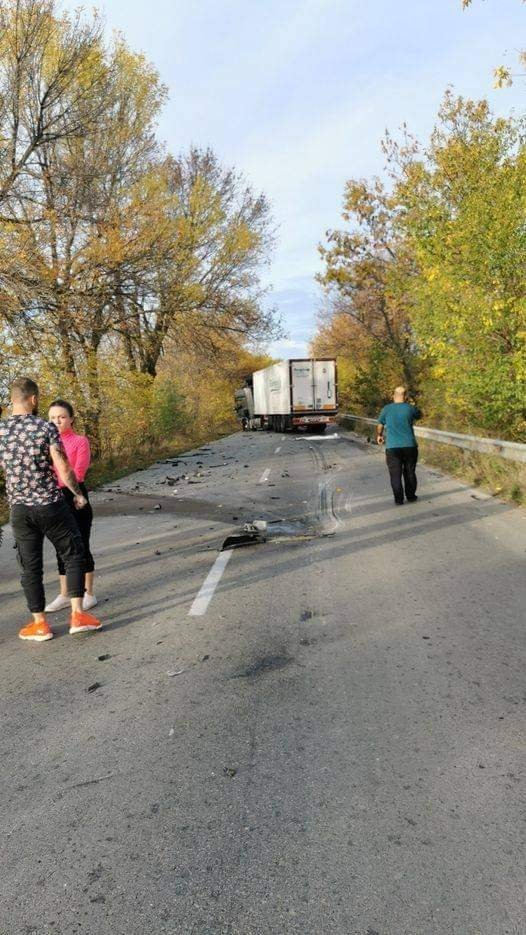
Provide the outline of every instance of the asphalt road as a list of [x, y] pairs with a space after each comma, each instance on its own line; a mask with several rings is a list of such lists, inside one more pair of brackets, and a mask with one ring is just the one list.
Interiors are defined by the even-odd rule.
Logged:
[[[343, 437], [318, 438], [257, 433], [231, 436], [173, 463], [158, 464], [96, 495], [95, 553], [102, 633], [68, 637], [66, 612], [53, 616], [57, 638], [45, 644], [21, 643], [16, 632], [26, 620], [9, 533], [0, 552], [1, 844], [0, 935], [464, 935], [525, 935], [525, 675], [526, 520], [524, 512], [478, 493], [433, 470], [420, 469], [420, 500], [397, 509], [392, 503], [382, 454]], [[221, 553], [226, 536], [255, 518], [268, 521], [268, 542]], [[48, 594], [56, 595], [52, 555], [48, 555]]]

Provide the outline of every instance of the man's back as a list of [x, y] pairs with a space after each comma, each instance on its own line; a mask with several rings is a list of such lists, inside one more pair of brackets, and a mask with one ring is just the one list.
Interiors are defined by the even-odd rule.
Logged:
[[406, 402], [394, 402], [384, 406], [377, 421], [386, 427], [386, 449], [412, 447], [417, 444], [413, 429], [413, 422], [420, 417], [420, 412], [418, 408]]
[[0, 422], [0, 466], [4, 470], [6, 478], [6, 493], [10, 504], [43, 505], [62, 500], [62, 494], [58, 487], [57, 481], [51, 465], [50, 450], [51, 445], [61, 448], [60, 436], [56, 426], [34, 415], [25, 414], [12, 416]]

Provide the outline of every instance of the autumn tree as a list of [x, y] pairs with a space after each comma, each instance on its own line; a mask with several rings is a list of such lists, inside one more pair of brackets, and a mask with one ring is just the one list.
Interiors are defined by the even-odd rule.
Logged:
[[[133, 55], [120, 39], [112, 51], [98, 54], [107, 71], [102, 101], [97, 95], [101, 89], [91, 88], [93, 110], [99, 114], [98, 122], [79, 136], [75, 133], [63, 138], [46, 140], [40, 144], [33, 161], [31, 174], [22, 191], [14, 190], [4, 204], [7, 217], [12, 223], [11, 240], [15, 242], [21, 255], [30, 254], [37, 288], [35, 298], [22, 304], [18, 319], [18, 333], [25, 332], [28, 346], [60, 362], [66, 387], [78, 402], [97, 451], [101, 403], [98, 382], [98, 355], [106, 337], [114, 330], [122, 281], [127, 276], [136, 275], [150, 264], [164, 229], [170, 225], [160, 219], [159, 188], [153, 165], [158, 149], [154, 133], [154, 121], [165, 93], [157, 77], [141, 56]], [[67, 108], [73, 119], [78, 101], [74, 88]]]
[[[396, 200], [380, 180], [374, 179], [371, 183], [361, 180], [348, 182], [345, 188], [343, 218], [348, 227], [327, 232], [327, 245], [319, 248], [326, 267], [318, 279], [325, 289], [327, 314], [320, 315], [320, 325], [326, 341], [330, 330], [337, 334], [346, 331], [346, 338], [356, 361], [360, 360], [360, 372], [363, 378], [366, 372], [377, 371], [375, 398], [383, 395], [386, 380], [380, 375], [380, 365], [390, 378], [406, 383], [413, 393], [418, 389], [418, 368], [408, 306], [406, 282], [414, 273], [413, 259], [406, 249], [405, 241], [398, 224], [398, 206]], [[370, 395], [372, 384], [368, 378], [365, 382]], [[348, 327], [343, 326], [344, 319], [348, 319]]]
[[223, 167], [212, 150], [193, 147], [190, 152], [177, 158], [168, 157], [161, 168], [169, 198], [166, 207], [172, 237], [171, 248], [151, 267], [151, 279], [133, 288], [127, 300], [129, 312], [121, 329], [125, 342], [130, 366], [155, 376], [167, 339], [182, 349], [197, 342], [212, 350], [221, 334], [230, 333], [254, 340], [278, 333], [273, 313], [266, 312], [262, 303], [263, 293], [260, 283], [260, 270], [266, 261], [273, 238], [268, 202], [264, 196], [253, 192], [238, 172]]
[[95, 125], [106, 107], [105, 91], [108, 81], [108, 70], [103, 61], [101, 41], [102, 27], [96, 15], [86, 19], [79, 13], [57, 17], [53, 0], [1, 0], [0, 5], [0, 270], [0, 314], [16, 311], [18, 298], [25, 300], [34, 293], [35, 277], [30, 254], [12, 246], [11, 235], [14, 223], [24, 224], [24, 219], [13, 219], [8, 201], [13, 195], [29, 204], [31, 200], [31, 179], [43, 146], [80, 137]]
[[400, 206], [400, 225], [419, 274], [407, 281], [412, 323], [420, 345], [433, 363], [435, 378], [444, 386], [444, 399], [457, 422], [519, 438], [526, 428], [526, 239], [524, 231], [524, 206], [526, 202], [526, 121], [522, 118], [494, 118], [486, 101], [474, 102], [447, 94], [440, 112], [439, 121], [428, 146], [401, 159], [399, 179], [394, 194]]
[[246, 375], [266, 366], [272, 361], [267, 355], [258, 352], [242, 342], [237, 335], [231, 332], [223, 332], [215, 335], [212, 349], [207, 345], [187, 343], [185, 347], [169, 345], [160, 362], [156, 385], [165, 386], [164, 380], [178, 374], [177, 385], [184, 400], [184, 405], [194, 429], [204, 438], [212, 425], [217, 429], [230, 430], [236, 423], [234, 405], [234, 391], [243, 385]]
[[26, 361], [34, 360], [36, 369], [57, 373], [57, 388], [73, 397], [96, 454], [101, 448], [100, 420], [107, 401], [108, 373], [120, 369], [149, 378], [151, 386], [167, 342], [182, 347], [200, 342], [211, 349], [224, 332], [253, 340], [273, 330], [273, 316], [264, 310], [258, 272], [273, 241], [266, 198], [253, 193], [236, 171], [224, 169], [211, 151], [195, 149], [177, 158], [166, 156], [156, 137], [156, 122], [166, 94], [155, 68], [118, 38], [109, 48], [103, 41], [99, 20], [57, 15], [51, 0], [14, 0], [1, 6], [7, 31], [0, 41], [0, 74], [2, 81], [3, 148], [0, 172], [0, 297], [2, 301], [3, 345], [15, 357], [17, 347], [24, 347]]
[[[350, 388], [365, 408], [377, 400], [378, 390], [394, 373], [391, 360], [355, 340], [360, 333], [369, 337], [372, 347], [393, 349], [401, 364], [408, 356], [409, 370], [403, 370], [407, 383], [416, 372], [427, 419], [450, 428], [467, 429], [522, 439], [526, 428], [526, 240], [524, 232], [524, 206], [526, 202], [526, 121], [522, 118], [494, 118], [486, 101], [474, 102], [446, 94], [436, 127], [427, 146], [406, 137], [400, 144], [387, 138], [384, 148], [388, 159], [389, 192], [378, 181], [369, 184], [351, 182], [347, 188], [347, 219], [353, 224], [348, 231], [335, 235], [325, 253], [327, 267], [322, 279], [335, 294], [329, 321], [322, 321], [317, 343], [343, 335], [339, 354], [355, 361]], [[359, 331], [342, 333], [341, 318], [345, 315]]]

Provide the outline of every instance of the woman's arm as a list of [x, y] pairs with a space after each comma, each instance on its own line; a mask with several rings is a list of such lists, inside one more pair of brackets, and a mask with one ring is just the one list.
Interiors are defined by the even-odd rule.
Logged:
[[70, 459], [78, 481], [83, 482], [89, 468], [91, 460], [91, 454], [89, 441], [87, 437], [83, 436], [79, 436], [76, 440], [75, 450], [70, 457]]

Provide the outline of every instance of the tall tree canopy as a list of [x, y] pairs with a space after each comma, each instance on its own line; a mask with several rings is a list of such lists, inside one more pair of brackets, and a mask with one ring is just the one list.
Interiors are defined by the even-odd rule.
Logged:
[[237, 171], [223, 167], [213, 152], [194, 148], [187, 154], [167, 155], [156, 136], [156, 123], [167, 94], [154, 67], [119, 38], [107, 46], [98, 15], [58, 13], [53, 0], [0, 0], [0, 357], [5, 374], [24, 368], [55, 375], [55, 385], [74, 399], [97, 452], [101, 444], [101, 414], [107, 399], [109, 374], [124, 371], [153, 381], [166, 348], [199, 349], [205, 357], [223, 333], [235, 335], [240, 346], [276, 332], [275, 316], [265, 311], [259, 271], [267, 261], [273, 238], [267, 199], [251, 190]]
[[[385, 384], [385, 376], [403, 378], [422, 393], [428, 414], [437, 422], [523, 438], [526, 426], [526, 242], [524, 222], [526, 199], [526, 122], [521, 118], [494, 118], [486, 101], [474, 102], [446, 94], [438, 122], [427, 146], [407, 137], [400, 146], [388, 138], [386, 142], [390, 180], [388, 192], [380, 183], [350, 182], [346, 189], [344, 218], [350, 223], [346, 231], [329, 235], [329, 247], [321, 249], [327, 266], [322, 277], [328, 291], [329, 313], [322, 321], [318, 341], [340, 328], [344, 314], [361, 330], [363, 344], [357, 344], [358, 365], [351, 380], [351, 396], [366, 407]], [[353, 356], [353, 333], [341, 351], [351, 360]], [[390, 348], [390, 361], [371, 351], [375, 348]], [[404, 355], [408, 355], [410, 370], [406, 368]]]

